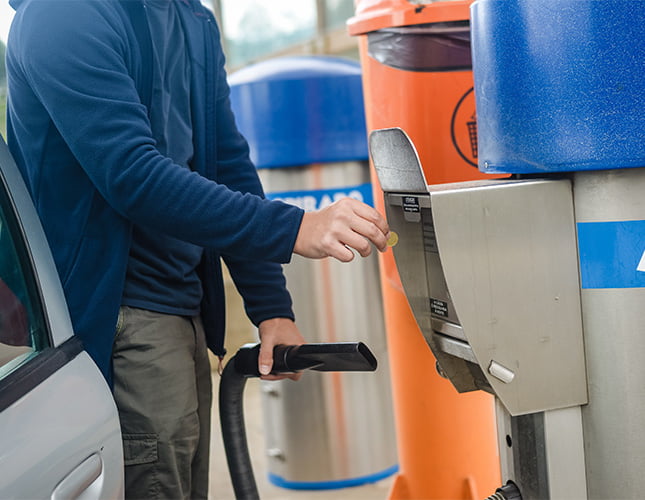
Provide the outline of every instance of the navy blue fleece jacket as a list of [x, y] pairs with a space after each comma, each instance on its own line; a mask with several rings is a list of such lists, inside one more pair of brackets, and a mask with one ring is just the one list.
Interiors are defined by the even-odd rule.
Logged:
[[255, 324], [273, 317], [294, 317], [280, 264], [289, 261], [303, 213], [295, 207], [265, 199], [254, 167], [249, 159], [247, 143], [238, 131], [231, 110], [218, 29], [212, 15], [195, 0], [178, 1], [191, 62], [191, 113], [193, 121], [194, 159], [190, 170], [179, 167], [156, 151], [148, 117], [151, 87], [150, 36], [142, 0], [11, 0], [16, 12], [9, 39], [7, 57], [9, 87], [8, 144], [25, 178], [45, 228], [65, 292], [75, 331], [108, 379], [114, 331], [123, 288], [133, 222], [204, 247], [206, 251], [200, 269], [204, 290], [202, 312], [210, 348], [220, 355], [223, 351], [224, 311], [220, 256], [225, 260], [244, 299], [247, 313]]

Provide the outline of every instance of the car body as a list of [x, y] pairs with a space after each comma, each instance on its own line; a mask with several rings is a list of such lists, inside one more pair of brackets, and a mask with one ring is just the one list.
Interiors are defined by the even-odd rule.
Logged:
[[123, 498], [123, 456], [118, 414], [108, 384], [73, 332], [60, 281], [38, 216], [26, 187], [4, 141], [0, 137], [0, 472], [0, 498], [57, 499]]

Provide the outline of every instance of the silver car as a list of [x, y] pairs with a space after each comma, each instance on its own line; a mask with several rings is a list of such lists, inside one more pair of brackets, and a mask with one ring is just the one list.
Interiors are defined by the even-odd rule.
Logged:
[[60, 282], [40, 222], [25, 185], [4, 141], [0, 137], [0, 498], [57, 499], [123, 498], [123, 463], [121, 438], [117, 411], [109, 388], [100, 372], [73, 333]]

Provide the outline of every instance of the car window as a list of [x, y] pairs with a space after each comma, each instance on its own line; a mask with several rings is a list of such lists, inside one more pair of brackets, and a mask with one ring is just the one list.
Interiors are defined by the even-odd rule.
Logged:
[[32, 267], [30, 255], [10, 199], [3, 185], [0, 181], [0, 379], [51, 345], [42, 309], [41, 300]]

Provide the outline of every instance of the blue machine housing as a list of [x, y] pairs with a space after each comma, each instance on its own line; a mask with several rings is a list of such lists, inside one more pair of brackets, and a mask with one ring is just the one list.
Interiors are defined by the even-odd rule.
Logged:
[[249, 142], [252, 159], [258, 168], [269, 168], [305, 165], [314, 163], [364, 160], [368, 159], [366, 125], [364, 113], [360, 65], [356, 62], [339, 58], [322, 56], [296, 56], [272, 59], [241, 69], [230, 76], [231, 100], [239, 128]]
[[535, 173], [645, 167], [645, 2], [628, 0], [478, 0], [471, 6], [472, 22], [472, 44], [479, 145], [479, 169], [487, 173]]

